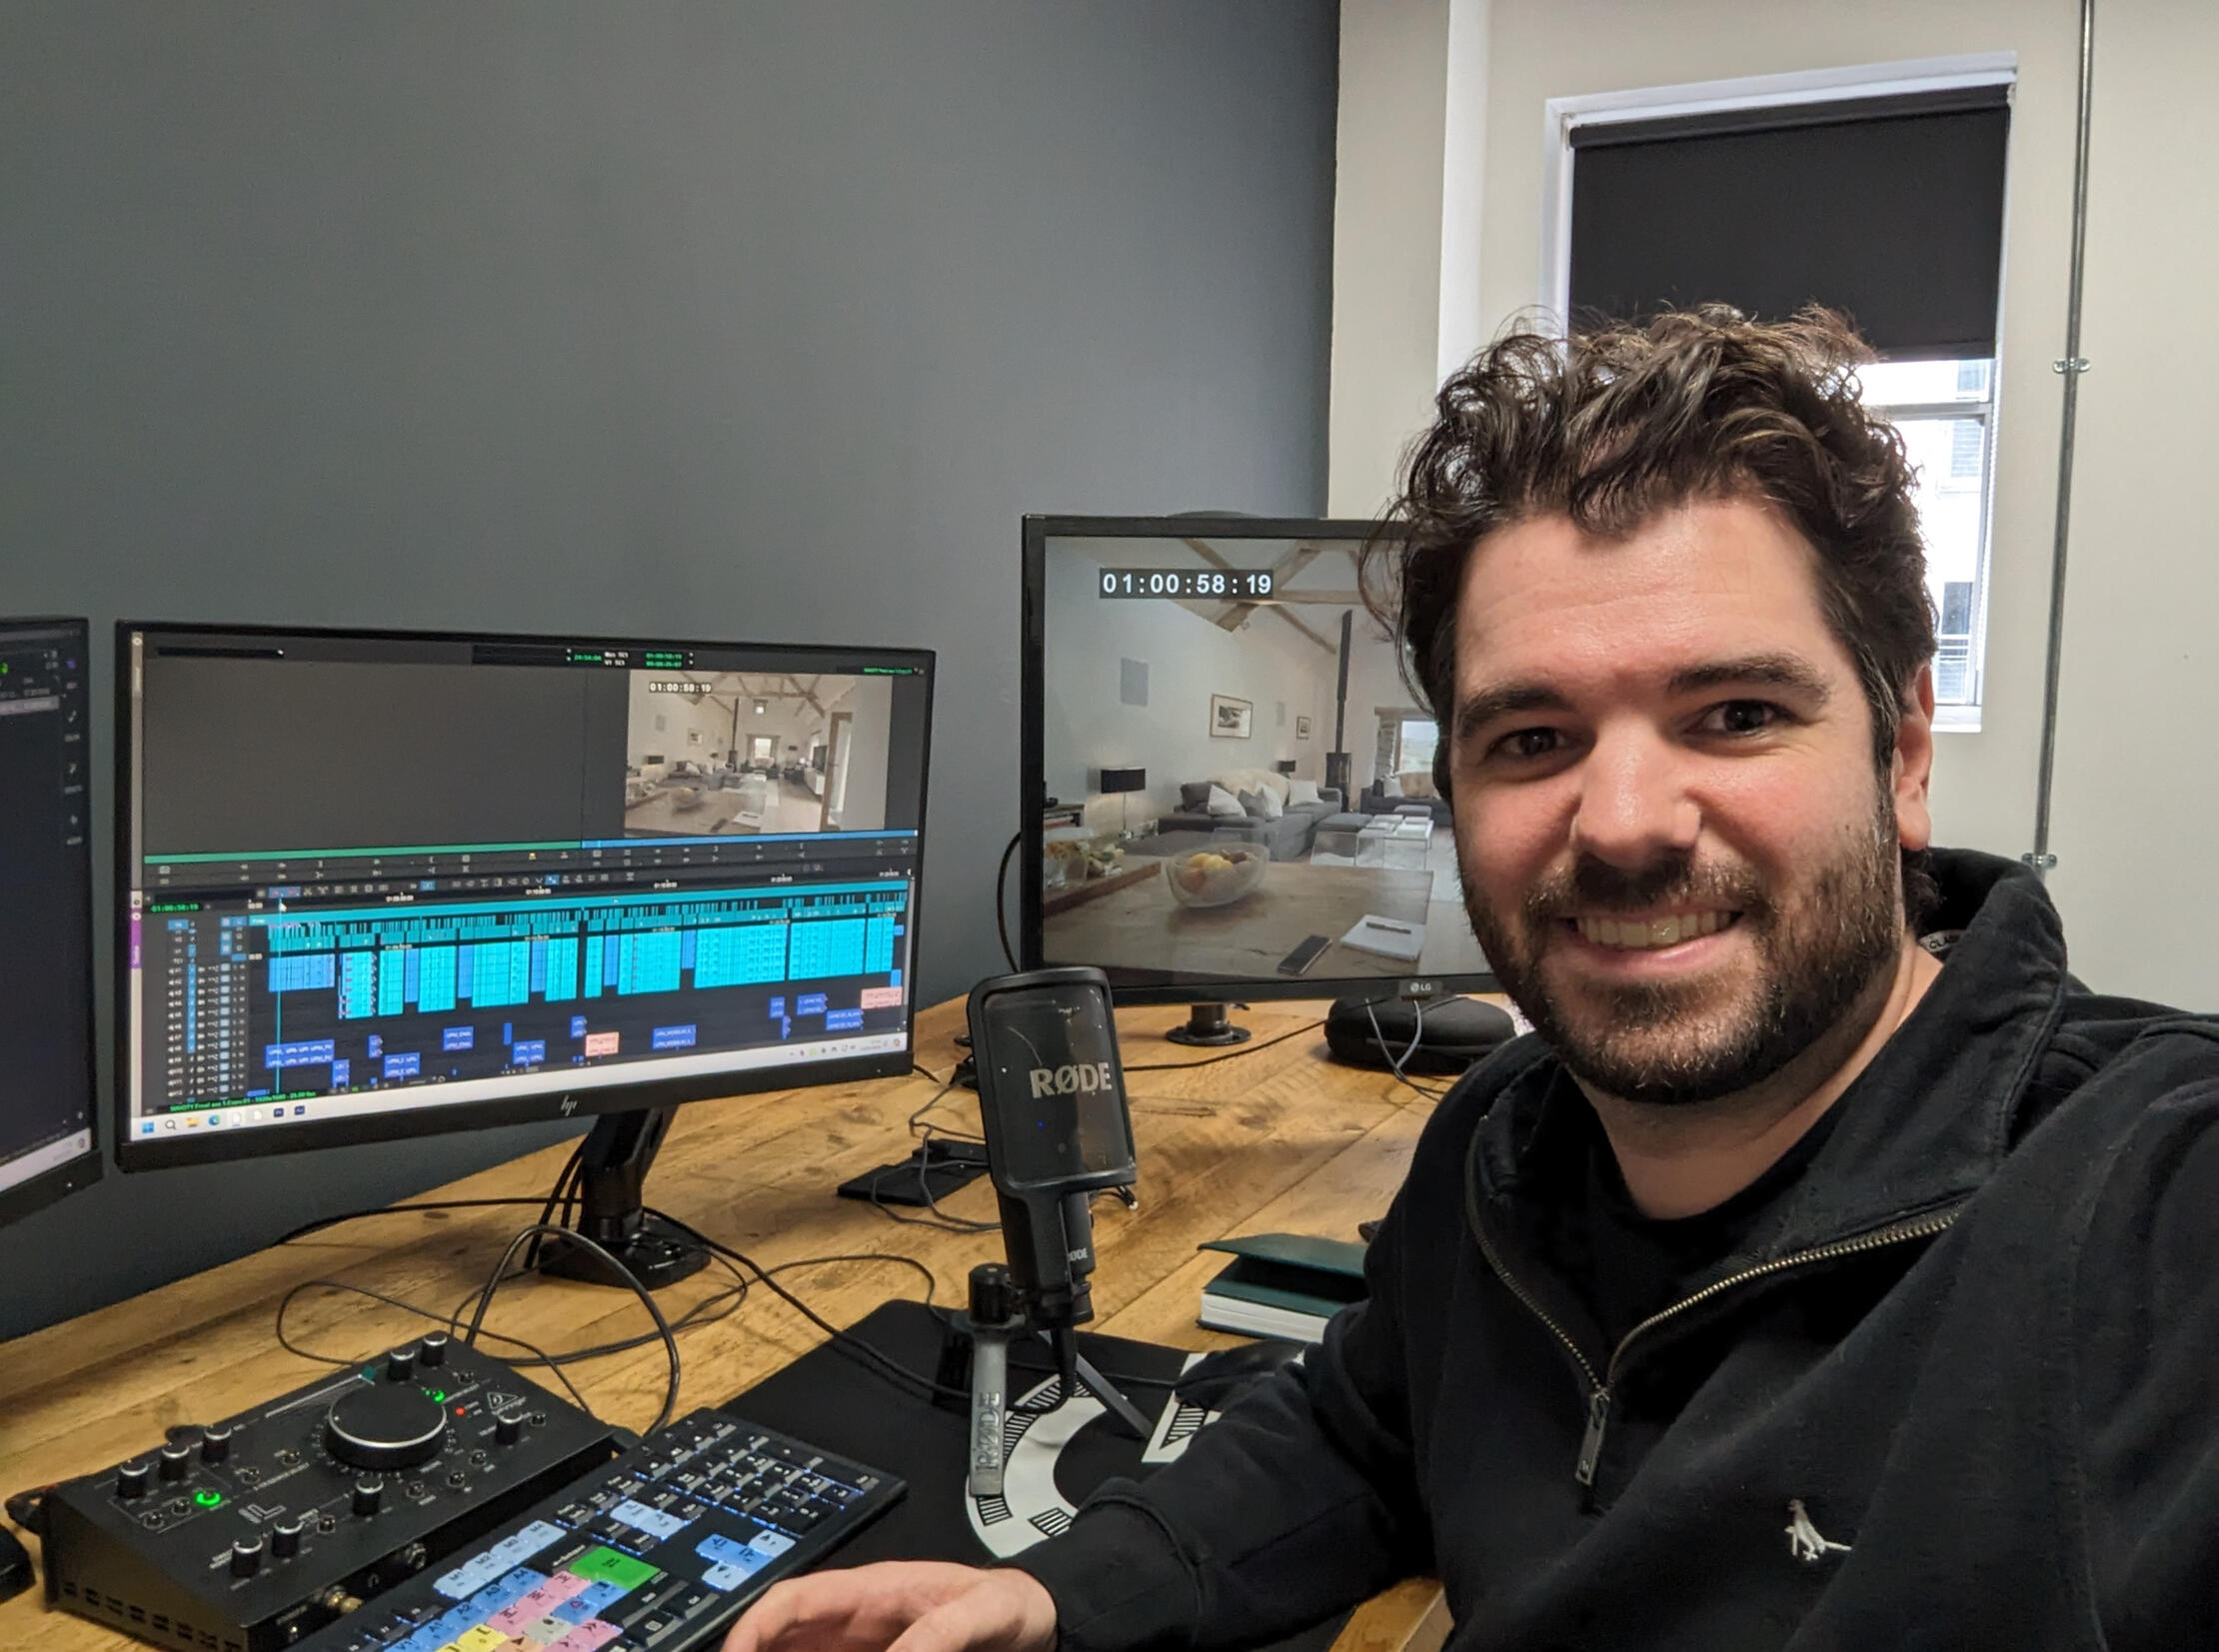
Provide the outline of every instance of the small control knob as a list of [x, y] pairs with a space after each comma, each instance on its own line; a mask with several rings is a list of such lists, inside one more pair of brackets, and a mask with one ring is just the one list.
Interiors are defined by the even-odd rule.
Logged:
[[280, 1559], [291, 1558], [299, 1552], [301, 1541], [306, 1525], [305, 1519], [295, 1518], [277, 1523], [271, 1530], [270, 1549], [273, 1556]]
[[393, 1350], [387, 1355], [386, 1374], [389, 1379], [396, 1382], [405, 1382], [413, 1377], [419, 1353], [415, 1344]]
[[375, 1477], [365, 1477], [357, 1480], [353, 1488], [351, 1501], [353, 1514], [360, 1516], [369, 1516], [377, 1514], [382, 1504], [383, 1483]]
[[131, 1499], [145, 1495], [150, 1488], [153, 1477], [153, 1465], [144, 1460], [122, 1463], [117, 1472], [116, 1492], [120, 1498]]
[[360, 1469], [379, 1470], [414, 1467], [438, 1455], [449, 1427], [446, 1407], [416, 1387], [394, 1384], [363, 1384], [336, 1400], [327, 1415], [326, 1445], [341, 1463]]
[[167, 1482], [183, 1480], [189, 1471], [192, 1453], [189, 1446], [181, 1444], [167, 1444], [160, 1448], [158, 1455], [160, 1480]]
[[235, 1430], [227, 1426], [218, 1425], [207, 1428], [201, 1436], [201, 1457], [204, 1462], [213, 1465], [222, 1463], [229, 1458]]
[[433, 1332], [424, 1337], [420, 1344], [419, 1363], [425, 1370], [444, 1366], [450, 1339], [445, 1333]]
[[253, 1577], [259, 1570], [263, 1561], [265, 1550], [264, 1540], [258, 1536], [250, 1540], [241, 1540], [233, 1543], [230, 1559], [230, 1571], [233, 1576], [239, 1578]]
[[524, 1432], [525, 1418], [521, 1411], [512, 1411], [498, 1416], [496, 1420], [496, 1441], [502, 1445], [514, 1445], [520, 1441]]

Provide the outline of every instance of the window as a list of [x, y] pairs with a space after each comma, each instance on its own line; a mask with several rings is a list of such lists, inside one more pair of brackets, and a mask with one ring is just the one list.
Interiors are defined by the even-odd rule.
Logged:
[[1869, 363], [1859, 373], [1865, 406], [1888, 417], [1900, 432], [1918, 476], [1916, 502], [1927, 558], [1928, 591], [1938, 623], [1934, 673], [1938, 723], [1943, 727], [1976, 727], [1980, 695], [1980, 639], [1984, 617], [1987, 527], [1993, 415], [1993, 362], [1989, 358], [1954, 361]]
[[1916, 496], [1938, 636], [1935, 676], [1939, 728], [1978, 729], [1986, 604], [2004, 174], [2016, 62], [2007, 53], [1551, 99], [1541, 304], [1556, 315], [1639, 317], [1666, 305], [1718, 300], [1772, 320], [1814, 301], [1846, 311], [1882, 359], [1858, 373], [1865, 404], [1898, 426], [1918, 475]]
[[1431, 719], [1405, 718], [1399, 722], [1397, 733], [1397, 757], [1394, 769], [1397, 774], [1431, 771], [1438, 740], [1437, 726]]

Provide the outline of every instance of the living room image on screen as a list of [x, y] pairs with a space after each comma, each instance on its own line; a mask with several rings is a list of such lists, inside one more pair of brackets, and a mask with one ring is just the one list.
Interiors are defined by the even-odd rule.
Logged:
[[774, 835], [879, 829], [887, 826], [887, 787], [894, 691], [889, 677], [775, 673], [643, 671], [631, 674], [625, 786], [625, 831], [628, 836]]
[[[1446, 803], [1432, 796], [1433, 724], [1398, 678], [1395, 647], [1356, 598], [1357, 540], [1049, 538], [1043, 618], [1044, 784], [1058, 805], [1043, 823], [1043, 961], [1094, 964], [1128, 984], [1219, 978], [1347, 978], [1478, 971], [1486, 968], [1461, 906]], [[1338, 727], [1346, 763], [1328, 765]], [[1342, 647], [1348, 651], [1346, 699], [1339, 697]]]

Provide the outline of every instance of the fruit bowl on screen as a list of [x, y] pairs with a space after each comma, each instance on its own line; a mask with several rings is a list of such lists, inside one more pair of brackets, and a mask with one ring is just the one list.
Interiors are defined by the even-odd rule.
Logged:
[[1191, 909], [1226, 906], [1247, 896], [1260, 885], [1269, 862], [1268, 852], [1259, 845], [1231, 841], [1172, 856], [1164, 862], [1164, 876], [1174, 901]]

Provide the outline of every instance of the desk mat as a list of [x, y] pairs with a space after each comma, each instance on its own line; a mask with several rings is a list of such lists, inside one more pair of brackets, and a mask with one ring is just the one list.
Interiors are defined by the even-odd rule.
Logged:
[[[1009, 1505], [975, 1511], [966, 1495], [968, 1416], [894, 1384], [856, 1354], [828, 1341], [721, 1407], [905, 1479], [909, 1496], [840, 1549], [831, 1563], [845, 1567], [898, 1557], [989, 1564], [1022, 1544], [1025, 1521], [1050, 1534], [1068, 1523], [1059, 1506], [1077, 1504], [1106, 1478], [1146, 1476], [1142, 1445], [1111, 1428], [1085, 1394], [1033, 1423], [1029, 1464], [1012, 1448]], [[1081, 1350], [1155, 1426], [1155, 1453], [1192, 1430], [1192, 1409], [1179, 1407], [1166, 1419], [1170, 1383], [1190, 1356], [1185, 1350], [1082, 1332]], [[947, 1337], [943, 1319], [920, 1302], [892, 1299], [848, 1329], [911, 1372], [933, 1375]], [[1040, 1342], [1011, 1348], [1013, 1398], [1055, 1379], [1050, 1349]], [[1274, 1652], [1324, 1652], [1347, 1619], [1345, 1613], [1276, 1645]], [[1052, 1470], [1040, 1447], [1055, 1447]]]

